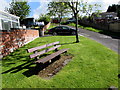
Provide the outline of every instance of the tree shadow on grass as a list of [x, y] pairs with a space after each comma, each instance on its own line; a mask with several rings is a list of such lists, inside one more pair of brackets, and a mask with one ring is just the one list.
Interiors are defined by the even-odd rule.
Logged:
[[[31, 63], [32, 61], [31, 62], [29, 61], [26, 62], [16, 67], [14, 67], [6, 71], [2, 72], [2, 74], [5, 74], [10, 72], [13, 73], [15, 73], [21, 70], [26, 68], [31, 65], [33, 64]], [[14, 72], [11, 72], [12, 70]], [[28, 65], [27, 66], [27, 64], [28, 64]]]
[[51, 64], [55, 62], [57, 60], [59, 60], [60, 56], [60, 55], [56, 57], [51, 60], [51, 62], [46, 62], [45, 64], [39, 63], [37, 63], [35, 67], [29, 67], [28, 70], [22, 73], [24, 75], [27, 77], [29, 77], [33, 75], [38, 75], [39, 72], [50, 65]]
[[[2, 73], [2, 74], [9, 73], [7, 72], [15, 73], [19, 72], [21, 70], [25, 69], [29, 69], [30, 66], [34, 64], [34, 62], [33, 64], [34, 60], [30, 60], [28, 56], [25, 60], [19, 60], [24, 62], [26, 62], [18, 66], [12, 68]], [[9, 66], [7, 65], [16, 64], [13, 62], [14, 63], [9, 62], [11, 63], [5, 63], [4, 67], [5, 66]], [[41, 55], [40, 58], [44, 56], [47, 56], [49, 54], [43, 54], [45, 55]], [[13, 72], [11, 72], [11, 71], [12, 71]]]
[[71, 44], [75, 44], [77, 42], [73, 42], [69, 43], [61, 43], [57, 45], [62, 45]]
[[[57, 60], [59, 60], [60, 56], [58, 56], [56, 57], [51, 60], [53, 62], [47, 62], [44, 64], [40, 64], [42, 63], [38, 64], [39, 63], [36, 64], [35, 65], [34, 60], [28, 61], [18, 66], [12, 68], [8, 70], [1, 73], [2, 74], [4, 74], [9, 73], [9, 72], [13, 74], [14, 73], [16, 73], [24, 69], [29, 69], [21, 74], [26, 75], [24, 76], [29, 77], [33, 75], [38, 75], [38, 73], [49, 65], [56, 61]], [[45, 56], [47, 55], [42, 55]], [[10, 63], [13, 64], [15, 63]], [[41, 57], [42, 57], [42, 56], [41, 55]], [[33, 66], [32, 67], [32, 65], [33, 65]]]

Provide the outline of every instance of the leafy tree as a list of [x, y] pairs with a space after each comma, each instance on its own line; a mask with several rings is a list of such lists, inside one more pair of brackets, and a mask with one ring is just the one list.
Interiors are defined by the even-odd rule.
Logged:
[[55, 1], [51, 2], [48, 4], [48, 12], [49, 10], [48, 15], [53, 16], [55, 16], [59, 18], [59, 25], [61, 21], [63, 17], [63, 16], [67, 15], [70, 11], [69, 12], [69, 7], [62, 2], [53, 2]]
[[73, 13], [76, 20], [76, 43], [80, 42], [79, 41], [78, 34], [78, 13], [86, 13], [91, 12], [93, 7], [95, 6], [93, 4], [93, 6], [86, 3], [88, 2], [83, 2], [83, 0], [67, 0], [69, 1], [65, 2], [72, 10]]
[[120, 5], [114, 4], [113, 5], [108, 7], [107, 12], [116, 12], [118, 17], [120, 18]]
[[15, 15], [20, 17], [20, 21], [22, 21], [25, 17], [29, 15], [30, 11], [30, 7], [27, 3], [26, 1], [21, 2], [17, 2], [13, 0], [10, 4], [10, 8], [8, 8], [8, 12]]
[[48, 24], [51, 20], [50, 16], [48, 15], [41, 14], [38, 20], [36, 21], [42, 22], [42, 21], [46, 24]]

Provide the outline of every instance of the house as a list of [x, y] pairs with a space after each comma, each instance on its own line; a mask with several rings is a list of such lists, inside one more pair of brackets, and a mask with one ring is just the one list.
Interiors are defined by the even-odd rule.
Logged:
[[0, 11], [0, 30], [3, 30], [1, 31], [6, 30], [8, 31], [12, 29], [10, 28], [18, 28], [20, 25], [19, 21], [19, 17], [8, 13], [3, 11]]
[[117, 13], [113, 12], [105, 12], [101, 13], [97, 15], [93, 13], [92, 15], [93, 17], [93, 21], [98, 22], [107, 22], [112, 21], [117, 19], [118, 21]]

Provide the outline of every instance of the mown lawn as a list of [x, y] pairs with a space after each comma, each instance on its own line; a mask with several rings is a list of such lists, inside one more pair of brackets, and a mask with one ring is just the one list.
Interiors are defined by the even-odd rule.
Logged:
[[[118, 54], [104, 46], [94, 41], [84, 37], [79, 37], [80, 41], [79, 43], [74, 43], [75, 40], [75, 36], [51, 36], [49, 37], [41, 37], [18, 49], [14, 52], [10, 54], [10, 55], [3, 58], [2, 63], [2, 87], [5, 88], [107, 88], [111, 86], [119, 87], [118, 86], [118, 76], [117, 78], [118, 72]], [[31, 61], [34, 59], [29, 59], [29, 55], [26, 50], [26, 49], [53, 42], [54, 42], [59, 40], [61, 45], [62, 43], [62, 47], [59, 49], [66, 48], [70, 48], [68, 52], [74, 56], [72, 59], [59, 73], [49, 80], [39, 77], [32, 72], [33, 69], [34, 71], [35, 64], [31, 64]]]

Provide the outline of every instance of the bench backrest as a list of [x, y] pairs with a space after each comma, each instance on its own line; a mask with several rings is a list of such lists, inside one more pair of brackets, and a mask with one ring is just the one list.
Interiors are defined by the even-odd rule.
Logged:
[[[53, 50], [54, 50], [61, 46], [62, 45], [56, 45], [59, 44], [59, 40], [58, 42], [55, 42], [47, 44], [40, 46], [32, 48], [27, 50], [29, 53], [32, 52], [34, 52], [34, 54], [30, 55], [30, 58], [33, 58], [45, 53], [50, 51]], [[50, 46], [54, 46], [53, 45], [55, 46], [48, 49], [46, 49], [42, 51], [38, 52], [37, 50], [39, 50]]]

